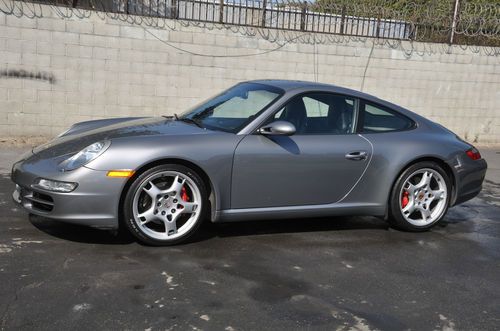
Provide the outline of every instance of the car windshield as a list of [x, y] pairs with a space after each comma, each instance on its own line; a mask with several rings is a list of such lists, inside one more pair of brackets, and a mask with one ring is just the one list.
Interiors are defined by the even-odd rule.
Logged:
[[182, 120], [187, 122], [191, 122], [201, 127], [205, 127], [209, 129], [220, 130], [228, 132], [236, 133], [253, 120], [258, 114], [264, 110], [280, 97], [284, 93], [281, 89], [263, 84], [255, 83], [241, 83], [191, 109], [179, 116], [177, 120]]

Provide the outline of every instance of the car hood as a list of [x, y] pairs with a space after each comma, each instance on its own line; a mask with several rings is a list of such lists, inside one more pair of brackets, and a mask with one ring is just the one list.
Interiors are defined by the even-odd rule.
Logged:
[[96, 127], [82, 131], [78, 129], [78, 133], [63, 135], [45, 144], [33, 149], [33, 153], [40, 158], [48, 158], [66, 155], [78, 152], [87, 146], [99, 141], [124, 138], [165, 135], [184, 135], [207, 134], [214, 133], [214, 131], [207, 130], [185, 122], [162, 118], [153, 118], [127, 119], [123, 122], [115, 124]]

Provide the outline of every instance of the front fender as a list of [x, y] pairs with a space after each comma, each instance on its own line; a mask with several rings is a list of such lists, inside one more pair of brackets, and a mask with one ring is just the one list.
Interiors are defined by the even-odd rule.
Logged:
[[118, 169], [125, 169], [136, 170], [143, 169], [150, 164], [156, 164], [165, 160], [181, 160], [193, 164], [204, 172], [213, 186], [214, 193], [216, 196], [217, 210], [229, 209], [232, 171], [232, 164], [233, 154], [236, 146], [243, 136], [220, 132], [211, 134], [159, 136], [138, 137], [113, 139], [109, 149], [99, 157], [84, 166], [96, 170], [106, 171]]

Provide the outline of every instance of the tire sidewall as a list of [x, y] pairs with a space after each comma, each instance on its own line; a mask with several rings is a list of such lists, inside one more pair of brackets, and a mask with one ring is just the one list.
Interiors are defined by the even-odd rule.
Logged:
[[[452, 190], [452, 184], [449, 176], [443, 169], [443, 168], [436, 163], [431, 161], [424, 161], [413, 164], [403, 171], [396, 181], [391, 194], [390, 201], [390, 213], [393, 225], [401, 229], [411, 231], [425, 231], [431, 228], [441, 221], [448, 211]], [[423, 226], [417, 226], [407, 221], [404, 217], [400, 208], [399, 194], [405, 182], [414, 172], [425, 168], [429, 168], [438, 172], [444, 179], [447, 191], [447, 198], [445, 207], [440, 217], [431, 223]]]
[[[178, 244], [187, 240], [194, 234], [204, 220], [208, 206], [208, 200], [206, 188], [203, 181], [198, 174], [191, 169], [185, 166], [176, 164], [165, 164], [163, 165], [155, 166], [141, 173], [134, 179], [127, 192], [123, 204], [123, 222], [130, 233], [143, 243], [154, 246], [165, 246]], [[135, 193], [145, 179], [161, 171], [174, 171], [179, 172], [193, 180], [193, 181], [197, 186], [201, 195], [201, 206], [200, 215], [196, 222], [190, 230], [183, 235], [175, 239], [166, 241], [153, 238], [145, 234], [136, 224], [133, 212], [133, 202]]]

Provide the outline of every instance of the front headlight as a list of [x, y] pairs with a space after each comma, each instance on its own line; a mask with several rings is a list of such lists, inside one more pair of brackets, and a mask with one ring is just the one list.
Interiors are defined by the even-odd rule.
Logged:
[[96, 158], [104, 152], [110, 145], [110, 141], [101, 141], [88, 146], [76, 154], [71, 157], [60, 163], [61, 169], [63, 171], [68, 171], [73, 170], [82, 166], [88, 163]]

